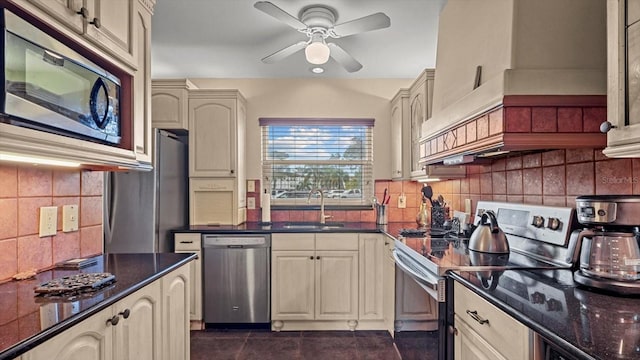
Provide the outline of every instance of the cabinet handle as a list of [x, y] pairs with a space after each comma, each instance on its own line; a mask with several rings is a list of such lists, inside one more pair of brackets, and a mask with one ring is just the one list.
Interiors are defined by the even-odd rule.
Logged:
[[114, 316], [107, 320], [106, 323], [111, 325], [114, 326], [118, 324], [119, 320], [120, 319], [118, 315], [114, 315]]
[[316, 259], [319, 260], [320, 258], [320, 256], [317, 256]]
[[180, 241], [181, 244], [191, 244], [194, 242], [192, 241]]
[[448, 330], [449, 334], [453, 334], [452, 335], [456, 336], [458, 335], [458, 331], [455, 327], [450, 325], [448, 328]]
[[89, 24], [93, 24], [98, 30], [101, 26], [101, 23], [99, 18], [95, 17], [97, 18], [93, 18], [93, 20], [89, 22]]
[[310, 259], [313, 260], [315, 258], [312, 256], [310, 256]]
[[481, 325], [488, 324], [489, 324], [489, 321], [490, 320], [481, 318], [478, 314], [477, 311], [474, 311], [466, 310], [466, 313]]
[[89, 12], [87, 8], [85, 7], [81, 7], [81, 9], [75, 13], [81, 15], [84, 19], [88, 18], [89, 14]]
[[121, 314], [123, 318], [126, 319], [130, 316], [130, 311], [129, 309], [125, 309], [125, 310], [119, 313], [120, 316]]
[[236, 172], [232, 169], [231, 171], [230, 169], [230, 173], [233, 174]]

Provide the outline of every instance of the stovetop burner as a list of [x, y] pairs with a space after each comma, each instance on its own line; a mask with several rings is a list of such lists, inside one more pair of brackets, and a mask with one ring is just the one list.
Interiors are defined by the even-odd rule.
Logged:
[[115, 276], [110, 273], [81, 273], [51, 280], [51, 281], [42, 284], [34, 289], [36, 296], [40, 295], [47, 296], [64, 296], [90, 292], [98, 290], [115, 282]]
[[443, 237], [449, 233], [450, 231], [442, 229], [433, 228], [429, 229], [425, 228], [415, 228], [417, 229], [410, 228], [405, 229], [401, 229], [398, 235], [405, 237], [422, 237], [426, 236], [437, 237]]

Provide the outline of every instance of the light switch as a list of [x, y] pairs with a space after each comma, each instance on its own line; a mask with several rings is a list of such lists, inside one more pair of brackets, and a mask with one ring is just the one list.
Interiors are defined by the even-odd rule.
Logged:
[[247, 200], [247, 209], [252, 210], [256, 208], [255, 197], [248, 197]]
[[397, 203], [398, 208], [406, 208], [406, 197], [403, 192], [399, 197], [398, 195], [398, 205]]
[[247, 192], [251, 193], [256, 192], [255, 184], [255, 180], [247, 180]]
[[52, 236], [56, 234], [57, 228], [57, 207], [53, 206], [46, 207], [40, 207], [39, 232], [39, 237]]
[[64, 205], [63, 208], [63, 232], [72, 232], [78, 230], [78, 205]]

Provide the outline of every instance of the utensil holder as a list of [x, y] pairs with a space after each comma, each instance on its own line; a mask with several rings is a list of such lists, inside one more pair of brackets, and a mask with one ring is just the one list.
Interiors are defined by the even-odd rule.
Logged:
[[434, 228], [439, 228], [439, 229], [443, 228], [444, 223], [445, 219], [445, 208], [440, 206], [435, 206], [431, 208], [431, 227]]
[[381, 225], [386, 225], [388, 222], [387, 212], [387, 208], [386, 205], [380, 204], [375, 204], [376, 218], [376, 224]]

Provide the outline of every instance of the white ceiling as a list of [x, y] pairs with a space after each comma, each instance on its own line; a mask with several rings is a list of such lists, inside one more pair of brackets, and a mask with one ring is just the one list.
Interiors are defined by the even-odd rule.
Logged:
[[[312, 74], [302, 51], [274, 64], [263, 64], [260, 59], [300, 40], [306, 40], [306, 36], [285, 24], [253, 7], [256, 0], [160, 0], [156, 3], [152, 26], [152, 78], [290, 78], [297, 77], [344, 78], [415, 78], [423, 69], [435, 67], [435, 56], [437, 37], [438, 16], [446, 0], [320, 0], [322, 4], [332, 7], [338, 12], [337, 24], [382, 11], [391, 18], [391, 27], [333, 40], [359, 61], [364, 66], [359, 72], [349, 73], [332, 59], [325, 65], [325, 73], [321, 75]], [[269, 0], [275, 5], [296, 17], [303, 7], [320, 3], [315, 0]]]

